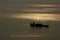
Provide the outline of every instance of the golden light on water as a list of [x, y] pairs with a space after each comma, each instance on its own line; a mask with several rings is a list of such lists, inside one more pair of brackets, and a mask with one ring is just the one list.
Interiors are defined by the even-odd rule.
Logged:
[[11, 35], [8, 37], [15, 38], [37, 38], [48, 37], [48, 35], [43, 35], [39, 34], [41, 35], [37, 34], [24, 34], [22, 35]]
[[60, 14], [36, 14], [38, 13], [33, 14], [29, 13], [31, 14], [19, 14], [10, 16], [13, 18], [20, 19], [27, 19], [39, 21], [50, 21], [48, 20], [55, 21], [53, 20], [57, 21], [60, 21]]
[[44, 8], [42, 9], [29, 9], [21, 10], [24, 12], [50, 12], [56, 10], [55, 8]]
[[32, 37], [33, 38], [42, 37], [42, 35], [35, 35], [29, 34], [31, 35], [10, 35], [10, 37]]
[[[53, 12], [57, 11], [57, 8], [54, 8], [54, 7], [60, 7], [60, 5], [55, 5], [55, 4], [32, 4], [27, 6], [28, 6], [32, 7], [33, 6], [33, 7], [37, 7], [33, 9], [31, 8], [31, 9], [26, 8], [26, 9], [23, 10], [20, 10], [21, 12], [23, 12], [23, 13], [20, 14], [21, 13], [13, 14], [13, 13], [12, 14], [3, 15], [4, 16], [0, 15], [0, 17], [9, 17], [9, 18], [16, 18], [16, 19], [28, 19], [28, 20], [36, 20], [36, 21], [50, 21], [51, 20], [51, 21], [60, 21], [60, 14], [54, 14], [54, 13], [52, 13]], [[38, 7], [42, 7], [42, 8], [38, 9]], [[44, 13], [44, 12], [48, 12], [48, 13]], [[48, 8], [48, 7], [51, 7], [51, 8]], [[51, 12], [51, 14], [49, 12]], [[24, 12], [26, 12], [24, 13]], [[39, 12], [39, 13], [38, 13]], [[42, 12], [43, 12], [43, 13]]]
[[60, 5], [52, 4], [34, 4], [30, 6], [42, 7], [60, 7]]
[[[49, 12], [56, 11], [58, 7], [59, 9], [60, 5], [52, 4], [31, 4], [27, 6], [31, 7], [27, 9], [27, 8], [23, 10], [20, 11], [25, 12], [35, 12], [33, 13], [38, 12]], [[35, 8], [32, 8], [33, 7]]]

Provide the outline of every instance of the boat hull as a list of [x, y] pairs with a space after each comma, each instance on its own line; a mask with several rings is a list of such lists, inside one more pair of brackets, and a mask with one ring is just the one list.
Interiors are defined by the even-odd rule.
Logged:
[[49, 27], [49, 25], [37, 24], [30, 24], [31, 27]]

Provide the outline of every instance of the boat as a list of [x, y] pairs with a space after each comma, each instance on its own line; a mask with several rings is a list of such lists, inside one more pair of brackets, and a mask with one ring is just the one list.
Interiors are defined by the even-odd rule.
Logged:
[[49, 27], [49, 25], [45, 25], [40, 23], [36, 23], [34, 22], [30, 24], [30, 27]]

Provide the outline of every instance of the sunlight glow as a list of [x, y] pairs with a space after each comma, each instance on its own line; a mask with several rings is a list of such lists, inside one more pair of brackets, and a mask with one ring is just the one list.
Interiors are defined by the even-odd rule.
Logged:
[[60, 5], [50, 4], [34, 4], [30, 6], [42, 7], [60, 7]]
[[[31, 4], [27, 6], [34, 7], [36, 9], [30, 8], [32, 9], [26, 9], [20, 11], [24, 12], [51, 12], [57, 10], [58, 7], [60, 7], [60, 5], [52, 4]], [[38, 10], [38, 8], [39, 8], [39, 9]]]
[[38, 35], [34, 34], [35, 35], [29, 34], [25, 35], [10, 35], [10, 37], [33, 37], [31, 38], [43, 37], [42, 35]]
[[[36, 8], [31, 9], [33, 8], [29, 9], [25, 9], [19, 10], [24, 13], [19, 13], [15, 14], [11, 13], [13, 14], [0, 15], [0, 17], [4, 17], [8, 18], [6, 17], [10, 18], [23, 19], [33, 20], [40, 21], [60, 21], [60, 14], [57, 14], [56, 12], [56, 14], [52, 12], [58, 11], [56, 10], [58, 9], [53, 7], [60, 7], [60, 5], [52, 4], [32, 4], [27, 6], [31, 7], [33, 7], [31, 6], [36, 7]], [[37, 9], [39, 8], [38, 7], [43, 7], [41, 8]], [[52, 8], [49, 8], [50, 7]], [[39, 13], [38, 14], [38, 12], [39, 12]], [[43, 13], [42, 14], [42, 12], [43, 12]], [[50, 12], [51, 12], [51, 13], [50, 14]]]
[[42, 9], [29, 9], [21, 10], [24, 12], [50, 12], [56, 10], [55, 8], [44, 8]]
[[60, 21], [60, 14], [43, 14], [45, 13], [41, 14], [36, 13], [32, 14], [34, 13], [31, 13], [27, 14], [11, 14], [7, 15], [3, 16], [5, 15], [1, 16], [0, 17], [10, 18], [21, 19], [25, 19], [32, 20], [45, 22], [48, 21]]
[[24, 14], [12, 15], [11, 17], [19, 19], [21, 18], [22, 19], [27, 19], [40, 21], [45, 21], [43, 20], [48, 21], [50, 20], [53, 21], [51, 20], [60, 21], [60, 14], [39, 14], [35, 13], [37, 14], [33, 14], [29, 13], [31, 14]]

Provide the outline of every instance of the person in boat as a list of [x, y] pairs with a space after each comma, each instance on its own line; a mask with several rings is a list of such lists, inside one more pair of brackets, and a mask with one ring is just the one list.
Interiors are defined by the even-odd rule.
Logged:
[[33, 22], [30, 24], [32, 28], [33, 27], [35, 26], [35, 22]]
[[35, 22], [31, 23], [34, 24], [35, 24]]
[[48, 25], [44, 25], [40, 23], [37, 23], [33, 22], [29, 25], [32, 27], [48, 27]]
[[38, 23], [32, 22], [30, 25], [34, 27], [38, 27], [36, 26], [40, 27], [38, 26], [44, 26], [42, 24]]

